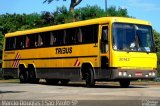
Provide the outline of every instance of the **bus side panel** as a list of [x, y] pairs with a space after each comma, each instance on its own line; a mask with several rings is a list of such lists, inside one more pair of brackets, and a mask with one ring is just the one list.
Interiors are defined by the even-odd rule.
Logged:
[[[5, 58], [3, 66], [7, 69], [12, 69], [14, 65], [16, 67], [15, 71], [9, 70], [9, 71], [4, 70], [5, 75], [11, 75], [18, 76], [18, 68], [17, 70], [18, 64], [24, 64], [26, 67], [27, 69], [28, 64], [33, 64], [34, 67], [36, 71], [38, 79], [39, 78], [52, 78], [79, 79], [81, 78], [81, 65], [84, 63], [88, 63], [92, 64], [92, 67], [99, 67], [98, 50], [97, 51], [98, 48], [95, 43], [91, 44], [85, 44], [73, 46], [74, 45], [65, 46], [51, 47], [45, 48], [29, 49], [13, 51], [5, 51]], [[64, 50], [66, 50], [71, 49], [69, 53]], [[57, 52], [57, 50], [62, 50], [62, 52]], [[17, 73], [17, 75], [13, 74], [11, 73]], [[95, 75], [96, 78], [99, 75]], [[16, 57], [21, 57], [17, 59]], [[87, 49], [90, 48], [90, 50]], [[19, 55], [21, 56], [16, 56]]]
[[2, 75], [4, 78], [8, 78], [6, 77], [10, 78], [18, 78], [19, 73], [18, 75], [18, 69], [16, 68], [4, 68], [3, 67], [2, 72], [3, 70]]
[[39, 68], [41, 69], [37, 69], [37, 74], [38, 78], [42, 78], [55, 79], [65, 79], [76, 80], [80, 80], [81, 79], [80, 74], [80, 69], [78, 68]]
[[95, 68], [95, 79], [98, 80], [109, 80], [111, 78], [112, 70], [108, 68], [108, 69]]

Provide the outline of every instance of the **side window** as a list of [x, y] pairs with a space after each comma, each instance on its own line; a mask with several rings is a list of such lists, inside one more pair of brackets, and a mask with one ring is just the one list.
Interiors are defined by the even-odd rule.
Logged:
[[44, 45], [44, 41], [43, 36], [42, 34], [38, 34], [38, 41], [37, 46], [40, 47]]
[[32, 36], [34, 36], [33, 42], [34, 41], [35, 42], [35, 46], [33, 47], [40, 47], [44, 46], [48, 46], [51, 44], [47, 41], [50, 41], [50, 37], [49, 32], [44, 32], [46, 33], [38, 33]]
[[73, 43], [75, 44], [82, 43], [82, 32], [81, 28], [74, 28], [74, 32], [72, 33], [74, 33], [73, 38]]
[[98, 42], [98, 25], [93, 25], [92, 30], [93, 42], [96, 43]]
[[66, 43], [69, 44], [75, 44], [76, 42], [76, 28], [69, 28], [71, 29], [67, 29], [66, 32], [67, 32], [66, 35]]
[[26, 38], [26, 48], [32, 48], [36, 47], [36, 43], [35, 45], [36, 41], [36, 37], [33, 33], [32, 35], [27, 35]]
[[51, 35], [50, 42], [52, 45], [55, 40], [57, 44], [57, 41], [60, 45], [69, 44], [75, 44], [82, 43], [82, 32], [81, 28], [68, 28], [70, 29], [60, 30], [56, 32], [58, 33], [54, 32], [50, 32], [50, 37]]
[[77, 31], [77, 39], [79, 43], [82, 43], [83, 35], [81, 28], [78, 28]]
[[63, 34], [62, 38], [63, 40], [63, 44], [66, 44], [66, 37], [67, 35], [66, 30], [63, 30]]
[[14, 38], [11, 38], [11, 40], [10, 45], [11, 49], [16, 49], [16, 38], [12, 37]]
[[101, 51], [102, 53], [106, 53], [108, 50], [108, 27], [107, 26], [103, 26], [102, 28], [101, 39], [101, 43], [100, 48], [101, 46]]
[[16, 49], [21, 49], [25, 47], [25, 36], [20, 36], [16, 37]]
[[86, 26], [82, 27], [82, 37], [81, 35], [82, 39], [82, 42], [85, 43], [97, 43], [98, 41], [98, 25], [88, 25], [90, 26]]
[[57, 33], [57, 39], [58, 45], [63, 45], [65, 43], [63, 42], [64, 40], [63, 41], [64, 37], [63, 39], [64, 31], [62, 30], [58, 30]]
[[49, 45], [50, 47], [50, 41], [51, 37], [50, 36], [50, 32], [45, 32], [44, 35], [45, 39], [44, 37], [44, 45], [48, 47]]
[[6, 38], [5, 50], [11, 50], [15, 49], [16, 45], [16, 41], [15, 37], [9, 37], [11, 38]]
[[50, 34], [50, 45], [53, 46], [51, 45], [56, 45], [57, 43], [57, 32], [56, 31], [54, 32], [49, 32]]
[[10, 44], [9, 46], [10, 42], [10, 38], [6, 38], [5, 45], [5, 50], [9, 50], [10, 48]]
[[25, 48], [29, 48], [30, 46], [30, 40], [29, 36], [26, 36], [25, 47]]

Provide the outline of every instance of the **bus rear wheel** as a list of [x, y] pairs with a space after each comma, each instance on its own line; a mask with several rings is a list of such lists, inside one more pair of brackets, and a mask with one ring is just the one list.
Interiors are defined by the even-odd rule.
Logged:
[[37, 78], [36, 70], [33, 64], [28, 64], [28, 68], [27, 68], [29, 76], [29, 83], [35, 84], [39, 83], [39, 78]]
[[29, 75], [27, 70], [23, 70], [25, 71], [20, 71], [19, 76], [20, 83], [28, 83], [28, 77]]
[[88, 67], [85, 74], [86, 86], [87, 87], [94, 87], [95, 85], [94, 75], [93, 71], [91, 67]]
[[128, 88], [130, 84], [130, 80], [120, 80], [119, 82], [121, 87], [124, 88]]
[[36, 79], [36, 74], [34, 70], [32, 69], [30, 69], [29, 74], [29, 82], [33, 84], [35, 84], [39, 83], [39, 79], [37, 77]]

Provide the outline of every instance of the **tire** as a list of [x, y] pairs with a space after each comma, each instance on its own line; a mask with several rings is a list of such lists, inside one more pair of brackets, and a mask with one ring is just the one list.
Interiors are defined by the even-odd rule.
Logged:
[[34, 70], [32, 69], [30, 69], [29, 74], [29, 83], [35, 84], [39, 83], [39, 79], [37, 77], [36, 79], [36, 74]]
[[67, 85], [69, 82], [69, 80], [61, 80], [60, 83], [61, 81], [61, 85]]
[[20, 83], [28, 83], [29, 76], [28, 78], [29, 75], [27, 70], [23, 70], [25, 71], [20, 71], [19, 76]]
[[130, 84], [130, 80], [120, 80], [119, 82], [121, 87], [124, 88], [128, 88]]
[[95, 85], [94, 74], [91, 67], [88, 67], [85, 74], [86, 86], [87, 87], [94, 87]]
[[52, 79], [45, 79], [47, 84], [50, 85], [57, 85], [59, 81], [60, 80]]

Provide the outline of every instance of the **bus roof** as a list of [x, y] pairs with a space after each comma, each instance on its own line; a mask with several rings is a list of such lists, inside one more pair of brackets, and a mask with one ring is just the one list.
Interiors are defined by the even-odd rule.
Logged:
[[148, 25], [152, 25], [147, 21], [141, 20], [132, 18], [118, 17], [101, 17], [103, 18], [98, 18], [87, 20], [75, 22], [63, 24], [50, 26], [46, 27], [37, 28], [28, 30], [18, 31], [12, 33], [8, 33], [4, 36], [6, 37], [10, 37], [24, 35], [32, 34], [37, 33], [50, 31], [64, 29], [70, 28], [83, 26], [95, 24], [101, 24], [116, 22], [132, 23], [139, 24]]

